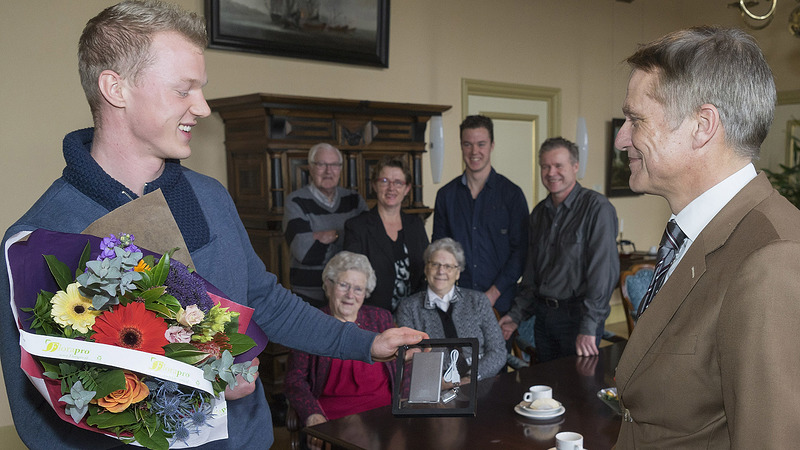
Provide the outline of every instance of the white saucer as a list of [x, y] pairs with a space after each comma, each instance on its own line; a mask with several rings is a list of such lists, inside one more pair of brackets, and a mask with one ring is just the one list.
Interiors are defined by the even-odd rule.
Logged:
[[515, 405], [514, 410], [517, 413], [525, 417], [532, 419], [538, 419], [542, 420], [555, 418], [561, 415], [565, 412], [565, 408], [563, 405], [558, 408], [551, 410], [540, 411], [538, 410], [532, 410], [523, 406], [524, 402], [522, 402], [517, 405]]
[[[552, 447], [548, 450], [557, 450], [557, 447]], [[586, 448], [583, 448], [583, 450], [586, 450]]]

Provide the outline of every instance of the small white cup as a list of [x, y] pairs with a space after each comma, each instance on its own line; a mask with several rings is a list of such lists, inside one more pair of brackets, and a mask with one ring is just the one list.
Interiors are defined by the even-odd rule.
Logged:
[[583, 450], [583, 437], [581, 434], [573, 432], [561, 432], [556, 434], [556, 450]]
[[535, 385], [530, 387], [528, 391], [524, 394], [523, 399], [526, 402], [530, 403], [538, 399], [552, 398], [552, 388], [548, 386], [544, 385]]

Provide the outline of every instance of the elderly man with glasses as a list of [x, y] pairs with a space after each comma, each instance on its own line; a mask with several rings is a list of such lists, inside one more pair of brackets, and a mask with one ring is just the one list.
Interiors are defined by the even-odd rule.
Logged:
[[344, 222], [368, 209], [364, 199], [356, 192], [339, 186], [343, 160], [342, 156], [338, 149], [326, 143], [320, 143], [311, 148], [308, 155], [310, 182], [307, 186], [291, 193], [287, 198], [283, 223], [284, 234], [291, 253], [290, 274], [291, 291], [318, 308], [327, 304], [322, 287], [322, 272], [324, 267], [335, 254], [342, 250]]

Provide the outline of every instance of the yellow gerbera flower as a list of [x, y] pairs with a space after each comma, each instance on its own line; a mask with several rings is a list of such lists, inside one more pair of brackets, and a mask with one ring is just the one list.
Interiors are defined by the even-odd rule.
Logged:
[[91, 299], [81, 295], [79, 289], [79, 283], [73, 283], [68, 286], [66, 291], [58, 291], [51, 300], [52, 307], [51, 314], [54, 320], [61, 326], [66, 326], [71, 325], [73, 329], [82, 333], [87, 333], [94, 324], [96, 316], [102, 312], [90, 309], [92, 305]]

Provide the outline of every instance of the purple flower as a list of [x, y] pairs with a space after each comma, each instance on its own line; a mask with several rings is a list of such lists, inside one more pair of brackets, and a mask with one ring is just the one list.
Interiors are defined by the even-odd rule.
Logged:
[[126, 233], [120, 233], [119, 237], [113, 234], [102, 239], [100, 244], [101, 252], [97, 259], [99, 262], [106, 258], [113, 258], [116, 256], [114, 248], [119, 247], [128, 252], [134, 253], [135, 252], [140, 252], [140, 250], [133, 242], [135, 238], [134, 236]]
[[101, 240], [100, 247], [102, 251], [100, 255], [97, 258], [98, 262], [105, 258], [114, 258], [115, 256], [114, 247], [121, 244], [120, 240], [113, 234], [108, 237], [106, 237]]
[[166, 292], [175, 297], [184, 309], [191, 305], [195, 305], [206, 314], [214, 305], [206, 290], [205, 285], [201, 278], [194, 273], [190, 273], [187, 267], [177, 260], [171, 259], [169, 272], [165, 282]]

